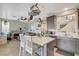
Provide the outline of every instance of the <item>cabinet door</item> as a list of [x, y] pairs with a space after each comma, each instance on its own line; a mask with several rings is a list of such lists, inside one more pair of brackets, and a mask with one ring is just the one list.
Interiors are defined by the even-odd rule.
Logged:
[[58, 49], [63, 50], [65, 50], [65, 38], [63, 39], [59, 37], [57, 39], [57, 45]]
[[65, 49], [66, 51], [74, 53], [75, 51], [75, 44], [76, 40], [72, 38], [66, 38], [68, 39], [64, 42], [66, 42], [65, 47]]
[[71, 53], [75, 52], [75, 42], [76, 40], [72, 38], [60, 37], [57, 42], [57, 44], [58, 48], [64, 51], [71, 52]]
[[76, 42], [76, 53], [79, 53], [79, 39], [77, 39]]
[[56, 28], [55, 23], [55, 16], [49, 16], [51, 17], [47, 17], [47, 30], [50, 31], [51, 29], [55, 29]]

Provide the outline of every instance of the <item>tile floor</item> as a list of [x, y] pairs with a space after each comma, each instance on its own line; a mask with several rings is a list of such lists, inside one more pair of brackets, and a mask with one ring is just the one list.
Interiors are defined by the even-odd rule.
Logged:
[[[8, 43], [4, 45], [0, 45], [0, 56], [19, 56], [19, 49], [20, 45], [19, 47], [19, 41], [15, 40], [10, 40], [12, 41], [8, 41]], [[56, 50], [56, 49], [52, 52], [54, 52], [54, 56], [65, 56], [61, 54], [61, 51], [60, 53], [58, 52], [57, 54]], [[30, 55], [26, 53], [25, 57], [26, 56], [28, 56]], [[69, 56], [67, 54], [64, 55]], [[35, 56], [37, 56], [36, 54]], [[53, 56], [53, 55], [52, 54], [52, 56]]]
[[[16, 40], [12, 40], [8, 41], [8, 43], [4, 45], [0, 45], [0, 56], [19, 56], [19, 52], [20, 42]], [[31, 55], [26, 52], [25, 56], [29, 56]], [[38, 56], [36, 54], [33, 56]]]
[[19, 41], [15, 40], [10, 40], [12, 41], [8, 41], [8, 43], [4, 45], [0, 45], [0, 56], [18, 56], [19, 54]]

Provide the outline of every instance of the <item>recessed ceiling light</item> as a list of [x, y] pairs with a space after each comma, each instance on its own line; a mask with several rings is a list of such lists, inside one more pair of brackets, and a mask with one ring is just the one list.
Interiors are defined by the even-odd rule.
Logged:
[[17, 16], [12, 16], [15, 18], [17, 18]]
[[68, 8], [64, 8], [63, 10], [68, 10]]

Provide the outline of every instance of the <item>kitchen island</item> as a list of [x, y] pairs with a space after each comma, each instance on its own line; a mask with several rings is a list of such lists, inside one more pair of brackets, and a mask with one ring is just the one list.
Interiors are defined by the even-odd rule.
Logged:
[[33, 43], [37, 44], [41, 46], [42, 46], [41, 51], [41, 55], [43, 56], [47, 56], [48, 46], [46, 45], [54, 41], [55, 39], [56, 38], [46, 37], [38, 37], [35, 39], [34, 37], [33, 42]]
[[[55, 38], [47, 37], [42, 37], [36, 36], [32, 36], [32, 43], [36, 44], [37, 46], [41, 46], [41, 51], [40, 52], [41, 56], [47, 56], [47, 47], [48, 49], [47, 44], [48, 44], [53, 41], [55, 40]], [[26, 34], [25, 36], [27, 36]]]

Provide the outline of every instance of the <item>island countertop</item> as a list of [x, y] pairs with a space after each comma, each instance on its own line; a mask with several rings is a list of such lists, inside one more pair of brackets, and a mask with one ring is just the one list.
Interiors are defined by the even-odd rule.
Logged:
[[34, 36], [32, 38], [32, 42], [34, 43], [42, 46], [46, 44], [50, 43], [50, 42], [55, 40], [55, 38], [47, 37], [40, 37], [36, 36], [38, 37]]

